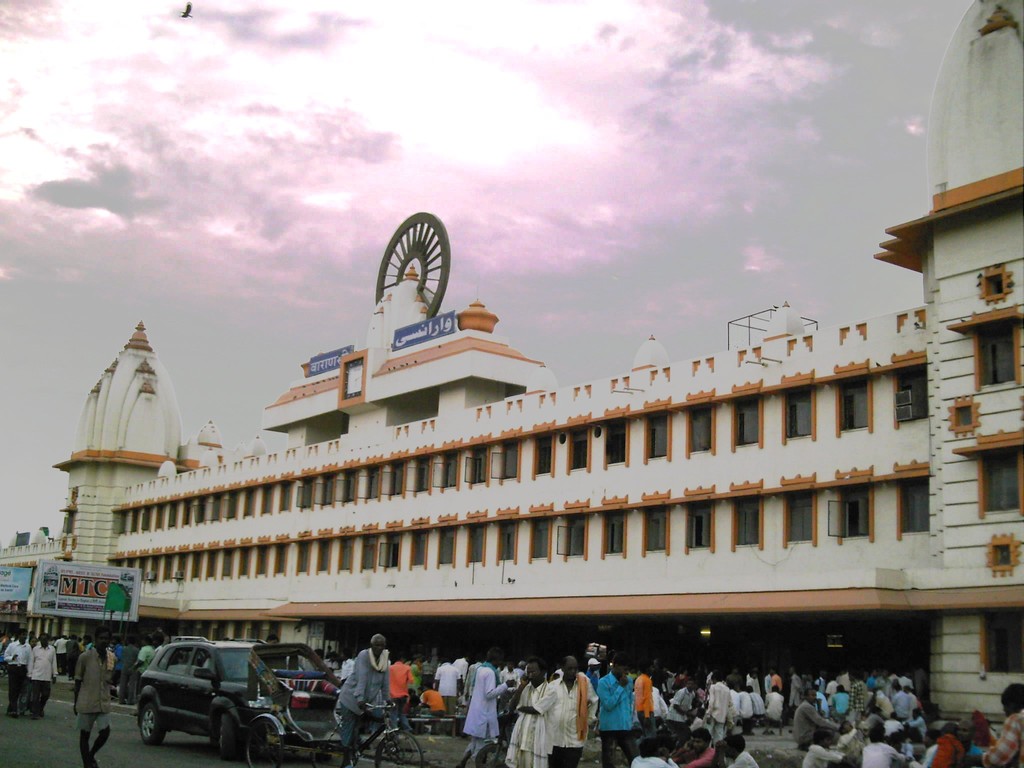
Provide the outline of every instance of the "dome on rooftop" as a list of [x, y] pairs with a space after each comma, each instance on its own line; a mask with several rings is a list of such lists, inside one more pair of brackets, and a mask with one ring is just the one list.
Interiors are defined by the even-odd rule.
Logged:
[[196, 439], [198, 444], [210, 447], [220, 448], [223, 447], [222, 439], [219, 430], [211, 419], [200, 429]]
[[539, 365], [531, 374], [527, 382], [526, 387], [526, 392], [549, 392], [557, 389], [558, 385], [557, 378], [552, 370], [544, 365]]
[[106, 368], [95, 386], [90, 390], [80, 415], [73, 450], [126, 451], [157, 456], [176, 458], [180, 446], [181, 428], [180, 413], [171, 379], [149, 343], [143, 324], [139, 323], [117, 358]]
[[928, 170], [930, 194], [934, 195], [1022, 168], [1024, 164], [1024, 100], [1020, 97], [1024, 89], [1024, 0], [976, 0], [964, 16], [945, 53], [933, 95], [928, 124]]
[[634, 370], [647, 367], [664, 367], [669, 365], [669, 357], [665, 346], [652, 335], [648, 339], [641, 344], [636, 353], [633, 360], [632, 369]]

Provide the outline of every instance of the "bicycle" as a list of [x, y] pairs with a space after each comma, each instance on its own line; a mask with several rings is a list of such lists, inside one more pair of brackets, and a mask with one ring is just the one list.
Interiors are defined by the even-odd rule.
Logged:
[[335, 757], [341, 757], [341, 766], [357, 765], [375, 742], [374, 759], [375, 768], [385, 764], [415, 768], [426, 768], [421, 746], [412, 735], [392, 725], [387, 712], [394, 706], [389, 703], [368, 708], [381, 712], [382, 718], [373, 732], [363, 738], [357, 737], [357, 743], [353, 749], [342, 745], [340, 740], [341, 718], [335, 710], [333, 727], [321, 738], [317, 738], [296, 724], [287, 707], [278, 712], [261, 714], [251, 721], [246, 742], [246, 758], [249, 768], [267, 766], [279, 768], [286, 754], [308, 756], [313, 766], [326, 765]]
[[517, 712], [504, 712], [498, 715], [499, 733], [497, 738], [488, 740], [478, 753], [474, 762], [476, 768], [502, 768], [505, 764], [505, 760], [510, 738], [517, 716]]

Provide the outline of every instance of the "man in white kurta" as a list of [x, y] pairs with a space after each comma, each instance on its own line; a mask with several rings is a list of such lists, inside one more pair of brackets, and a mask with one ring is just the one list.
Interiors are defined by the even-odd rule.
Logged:
[[551, 754], [549, 760], [549, 768], [576, 768], [580, 760], [590, 725], [595, 720], [599, 699], [586, 675], [579, 672], [577, 659], [569, 655], [563, 660], [561, 669], [555, 678], [548, 683], [545, 696], [551, 699], [552, 705], [546, 710], [545, 723]]
[[542, 660], [534, 658], [527, 662], [525, 679], [529, 683], [517, 691], [517, 699], [513, 699], [519, 715], [511, 735], [505, 761], [507, 768], [547, 768], [551, 749], [551, 741], [545, 716], [555, 703], [554, 697], [548, 695], [547, 668]]
[[489, 739], [496, 739], [500, 733], [497, 716], [497, 702], [499, 697], [508, 690], [506, 684], [499, 684], [497, 669], [501, 665], [503, 654], [499, 648], [491, 648], [487, 654], [487, 661], [480, 665], [477, 671], [463, 732], [470, 737], [470, 742], [458, 767], [463, 768], [472, 758], [473, 760]]

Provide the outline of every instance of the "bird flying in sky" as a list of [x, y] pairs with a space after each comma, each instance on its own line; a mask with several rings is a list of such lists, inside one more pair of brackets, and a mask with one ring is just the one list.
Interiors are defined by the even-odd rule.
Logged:
[[192, 2], [187, 2], [184, 12], [180, 13], [182, 18], [192, 18], [191, 14], [192, 6]]

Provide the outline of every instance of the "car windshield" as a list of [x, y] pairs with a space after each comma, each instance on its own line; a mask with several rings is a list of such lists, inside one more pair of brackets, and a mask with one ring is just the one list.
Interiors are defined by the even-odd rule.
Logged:
[[223, 679], [228, 682], [247, 683], [249, 672], [249, 659], [250, 653], [249, 649], [243, 648], [236, 649], [223, 649], [220, 653], [220, 658], [223, 669]]

